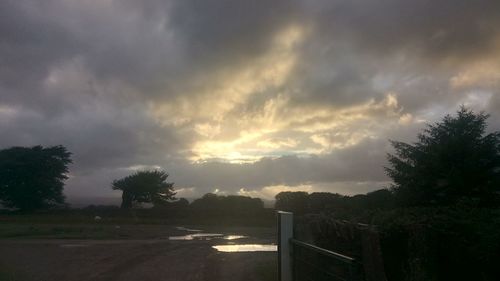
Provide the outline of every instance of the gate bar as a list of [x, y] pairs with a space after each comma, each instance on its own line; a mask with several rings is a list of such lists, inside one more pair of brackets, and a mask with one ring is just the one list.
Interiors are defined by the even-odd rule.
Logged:
[[332, 251], [315, 246], [292, 238], [291, 240], [290, 238], [290, 243], [309, 249], [316, 252], [327, 256], [332, 257], [343, 262], [350, 264], [355, 262], [355, 259]]

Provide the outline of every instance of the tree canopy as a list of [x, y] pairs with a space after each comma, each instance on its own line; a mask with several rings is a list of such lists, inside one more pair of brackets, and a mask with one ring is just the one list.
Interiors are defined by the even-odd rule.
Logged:
[[51, 207], [58, 205], [64, 204], [64, 197], [63, 192], [64, 182], [68, 177], [68, 165], [72, 162], [70, 158], [71, 154], [64, 146], [57, 146], [49, 147], [36, 146], [32, 147], [14, 147], [7, 149], [0, 150], [0, 203], [6, 207], [19, 209], [23, 211], [29, 211]]
[[317, 192], [309, 193], [301, 191], [295, 192], [288, 191], [279, 193], [275, 196], [276, 200], [275, 205], [276, 210], [290, 211], [296, 214], [304, 214], [334, 213], [338, 216], [340, 212], [347, 213], [357, 212], [361, 210], [387, 209], [393, 207], [393, 195], [388, 189], [380, 189], [364, 194], [360, 194], [352, 196], [342, 195], [336, 193], [322, 192]]
[[278, 193], [275, 197], [276, 200], [275, 205], [275, 209], [285, 211], [290, 211], [299, 214], [303, 214], [307, 212], [308, 206], [308, 193], [300, 191], [301, 192], [294, 192], [286, 191]]
[[122, 201], [121, 208], [128, 209], [132, 207], [134, 202], [139, 203], [152, 203], [155, 205], [160, 205], [171, 200], [175, 199], [175, 194], [173, 186], [173, 183], [165, 182], [169, 175], [165, 171], [157, 170], [153, 170], [149, 171], [139, 171], [133, 174], [118, 180], [114, 180], [112, 184], [112, 189], [117, 190], [122, 190]]
[[447, 115], [442, 121], [428, 126], [418, 137], [418, 141], [412, 144], [395, 141], [391, 141], [395, 150], [395, 154], [388, 154], [389, 167], [386, 167], [386, 172], [392, 179], [394, 183], [392, 188], [399, 202], [404, 205], [446, 205], [453, 204], [459, 201], [465, 201], [484, 206], [498, 203], [498, 193], [500, 186], [500, 132], [486, 133], [486, 121], [490, 115], [482, 113], [477, 114], [462, 106], [455, 116]]

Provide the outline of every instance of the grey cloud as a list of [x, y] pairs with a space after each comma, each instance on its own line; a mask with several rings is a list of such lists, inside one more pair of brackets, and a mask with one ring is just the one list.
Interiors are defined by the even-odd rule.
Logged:
[[169, 15], [170, 22], [179, 34], [186, 42], [186, 46], [193, 57], [193, 62], [202, 63], [207, 63], [221, 67], [227, 67], [229, 63], [238, 64], [242, 61], [248, 62], [251, 58], [265, 52], [268, 48], [271, 40], [275, 33], [292, 21], [297, 13], [297, 8], [293, 1], [280, 0], [276, 1], [232, 1], [228, 0], [206, 1], [186, 0], [188, 1], [173, 1]]
[[372, 98], [379, 99], [383, 97], [383, 93], [377, 90], [372, 88], [372, 79], [377, 73], [377, 69], [373, 64], [377, 61], [364, 60], [366, 57], [351, 53], [351, 51], [331, 49], [323, 54], [318, 54], [317, 49], [321, 48], [313, 38], [312, 42], [306, 42], [305, 45], [312, 45], [302, 49], [301, 57], [297, 66], [291, 76], [289, 86], [295, 89], [293, 96], [295, 103], [302, 104], [312, 103], [321, 104], [328, 104], [338, 108], [357, 104], [365, 102]]
[[[207, 163], [191, 164], [187, 159], [190, 147], [197, 137], [190, 127], [199, 120], [191, 120], [184, 125], [167, 125], [149, 114], [150, 106], [159, 103], [170, 103], [179, 95], [187, 98], [220, 86], [221, 77], [253, 63], [268, 52], [275, 34], [292, 24], [306, 27], [305, 38], [293, 51], [297, 61], [283, 86], [263, 90], [232, 110], [227, 117], [236, 121], [228, 123], [235, 126], [229, 137], [238, 136], [237, 120], [241, 115], [258, 113], [270, 99], [283, 95], [290, 99], [289, 106], [336, 110], [365, 103], [370, 100], [381, 101], [387, 92], [395, 92], [401, 111], [434, 121], [452, 110], [474, 89], [450, 90], [449, 81], [461, 67], [492, 54], [500, 36], [500, 2], [492, 0], [401, 1], [397, 0], [362, 1], [337, 0], [333, 1], [188, 1], [184, 0], [170, 1], [19, 1], [7, 0], [0, 3], [0, 147], [15, 145], [66, 145], [74, 153], [73, 178], [68, 183], [69, 195], [111, 194], [108, 182], [131, 171], [125, 168], [136, 165], [158, 165], [167, 169], [179, 187], [196, 187], [200, 193], [219, 187], [234, 192], [242, 187], [255, 189], [275, 184], [296, 185], [319, 182], [324, 187], [344, 182], [365, 182], [367, 186], [387, 180], [382, 169], [389, 146], [386, 138], [409, 140], [422, 128], [418, 125], [394, 126], [378, 131], [378, 139], [369, 139], [349, 148], [335, 150], [329, 154], [304, 157], [290, 155], [276, 158], [264, 158], [252, 164]], [[498, 84], [480, 90], [492, 92], [492, 96], [486, 109], [492, 113], [492, 128], [498, 127]], [[46, 87], [49, 74], [56, 70], [66, 75], [56, 87]], [[272, 137], [304, 136], [290, 128], [273, 133]], [[371, 112], [373, 122], [388, 123], [391, 117]], [[279, 111], [276, 118], [287, 115]], [[287, 152], [275, 151], [283, 156]]]
[[344, 38], [365, 50], [376, 51], [380, 54], [389, 54], [401, 48], [406, 48], [425, 57], [437, 58], [458, 55], [464, 56], [478, 54], [491, 48], [498, 35], [500, 16], [500, 5], [498, 1], [490, 0], [471, 1], [463, 0], [431, 1], [433, 0], [417, 1], [382, 0], [378, 1], [356, 1], [340, 0], [338, 1], [317, 1], [310, 3], [311, 14], [318, 17], [318, 26], [322, 34], [328, 34], [335, 38]]
[[46, 76], [48, 70], [52, 64], [60, 62], [71, 56], [77, 47], [77, 43], [70, 38], [63, 28], [43, 17], [39, 12], [35, 3], [30, 6], [28, 2], [10, 1], [1, 1], [0, 6], [0, 32], [1, 36], [0, 53], [0, 88], [1, 92], [0, 101], [27, 106], [38, 107], [42, 100], [40, 96], [40, 83]]
[[461, 96], [448, 90], [448, 81], [456, 72], [457, 68], [477, 59], [487, 57], [495, 53], [500, 35], [500, 2], [491, 0], [473, 1], [406, 1], [392, 0], [370, 1], [316, 1], [304, 2], [303, 10], [305, 22], [309, 22], [313, 28], [311, 33], [301, 48], [299, 63], [290, 79], [296, 103], [325, 103], [340, 107], [355, 104], [372, 99], [380, 99], [383, 93], [372, 84], [379, 74], [388, 74], [392, 78], [385, 90], [398, 92], [400, 104], [409, 112], [416, 112], [433, 104], [459, 100]]

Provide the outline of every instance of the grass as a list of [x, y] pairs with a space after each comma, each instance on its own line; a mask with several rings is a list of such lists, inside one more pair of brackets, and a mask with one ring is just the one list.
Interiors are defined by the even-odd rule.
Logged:
[[[269, 228], [268, 224], [274, 225], [274, 218], [258, 218], [254, 221], [235, 217], [220, 217], [216, 216], [194, 217], [154, 216], [146, 212], [136, 211], [111, 213], [102, 212], [60, 211], [56, 212], [27, 214], [6, 213], [0, 214], [0, 239], [23, 239], [40, 238], [69, 239], [145, 239], [163, 237], [169, 235], [183, 235], [174, 226], [197, 226], [193, 228], [201, 228], [207, 231], [218, 231], [222, 228], [234, 229], [241, 228], [259, 229], [261, 227]], [[102, 218], [97, 222], [94, 218], [98, 215]]]
[[93, 216], [84, 216], [76, 214], [36, 214], [32, 215], [4, 215], [0, 216], [0, 238], [5, 239], [14, 238], [18, 239], [27, 238], [44, 238], [67, 239], [116, 239], [127, 238], [130, 236], [128, 227], [123, 228], [119, 225], [133, 225], [142, 224], [157, 225], [161, 222], [157, 220], [154, 221], [145, 219], [137, 220], [133, 218], [111, 217], [103, 219], [99, 221], [95, 221]]
[[[0, 215], [0, 222], [6, 223], [25, 224], [31, 224], [35, 222], [39, 224], [64, 224], [68, 225], [79, 224], [91, 224], [96, 223], [94, 215], [73, 213], [69, 213], [63, 214], [18, 214]], [[140, 218], [132, 216], [104, 216], [98, 223], [102, 225], [125, 224], [164, 224], [165, 219], [157, 218]]]
[[36, 224], [2, 224], [0, 227], [0, 238], [6, 239], [13, 238], [19, 239], [26, 238], [44, 238], [67, 239], [96, 239], [117, 238], [121, 237], [118, 231], [109, 226], [83, 225], [58, 225]]
[[104, 210], [94, 210], [71, 209], [67, 210], [50, 210], [27, 214], [12, 212], [0, 212], [0, 223], [12, 223], [21, 224], [23, 223], [30, 224], [34, 222], [46, 224], [90, 224], [95, 223], [94, 217], [98, 216], [102, 218], [98, 223], [102, 225], [105, 224], [118, 225], [122, 224], [175, 225], [207, 225], [248, 226], [274, 226], [275, 222], [275, 215], [273, 210], [267, 209], [259, 214], [236, 214], [229, 212], [221, 214], [202, 212], [203, 213], [147, 209], [140, 209], [124, 210], [118, 209]]

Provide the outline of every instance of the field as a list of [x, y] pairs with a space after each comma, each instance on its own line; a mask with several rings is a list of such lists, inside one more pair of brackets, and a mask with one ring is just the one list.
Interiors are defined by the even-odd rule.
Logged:
[[[276, 280], [276, 252], [220, 252], [211, 247], [215, 245], [248, 244], [275, 244], [275, 228], [267, 226], [195, 225], [173, 225], [161, 219], [119, 218], [103, 218], [97, 221], [89, 217], [81, 217], [46, 215], [32, 216], [18, 216], [0, 215], [0, 280], [18, 281], [75, 280], [235, 280]], [[216, 237], [195, 237], [201, 233], [223, 234]], [[188, 234], [196, 234], [192, 240], [183, 240]], [[175, 237], [179, 240], [172, 240], [168, 237]]]

